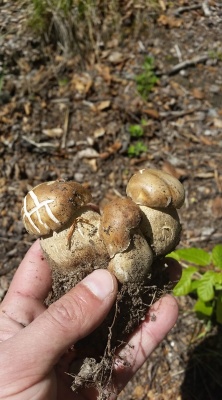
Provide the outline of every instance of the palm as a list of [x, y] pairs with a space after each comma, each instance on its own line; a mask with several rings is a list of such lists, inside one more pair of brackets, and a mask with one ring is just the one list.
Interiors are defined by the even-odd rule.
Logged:
[[[44, 301], [51, 286], [51, 279], [49, 267], [43, 257], [38, 241], [29, 250], [17, 271], [14, 277], [7, 294], [0, 307], [0, 399], [28, 400], [37, 398], [39, 400], [96, 400], [98, 396], [95, 389], [86, 389], [77, 394], [71, 391], [72, 377], [67, 372], [74, 356], [74, 352], [67, 351], [74, 343], [87, 335], [101, 323], [109, 311], [116, 297], [117, 291], [117, 282], [106, 270], [97, 270], [88, 278], [98, 285], [108, 287], [108, 294], [104, 299], [100, 299], [85, 285], [83, 281], [57, 302], [53, 304], [46, 310]], [[156, 314], [156, 324], [150, 323], [148, 315], [139, 328], [133, 334], [127, 343], [131, 350], [130, 357], [131, 368], [126, 369], [117, 367], [115, 371], [115, 384], [118, 390], [122, 389], [146, 359], [175, 323], [178, 311], [176, 301], [169, 295], [153, 305], [150, 311]], [[124, 347], [120, 352], [120, 358], [125, 359], [130, 355]], [[174, 274], [173, 281], [177, 279]], [[167, 320], [164, 315], [168, 315]]]

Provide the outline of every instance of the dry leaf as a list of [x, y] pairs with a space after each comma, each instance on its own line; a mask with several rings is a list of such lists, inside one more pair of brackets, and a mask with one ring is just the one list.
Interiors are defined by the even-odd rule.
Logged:
[[178, 96], [184, 97], [184, 96], [186, 93], [186, 91], [184, 87], [177, 82], [175, 81], [171, 81], [170, 84], [173, 88]]
[[159, 4], [163, 11], [166, 11], [166, 5], [164, 0], [159, 0]]
[[31, 106], [30, 102], [28, 102], [24, 104], [24, 108], [25, 112], [26, 115], [30, 115], [31, 113]]
[[186, 170], [184, 169], [174, 167], [170, 162], [166, 161], [167, 162], [164, 162], [162, 166], [162, 170], [168, 173], [178, 179], [179, 179], [188, 175]]
[[93, 133], [94, 138], [97, 138], [102, 137], [105, 133], [105, 129], [103, 127], [99, 127], [101, 128], [96, 129]]
[[216, 117], [213, 121], [215, 127], [218, 128], [222, 128], [222, 119], [217, 118]]
[[112, 52], [109, 56], [108, 59], [112, 64], [118, 64], [124, 61], [124, 59], [123, 54], [117, 51]]
[[81, 159], [85, 158], [89, 159], [93, 158], [97, 158], [99, 157], [99, 153], [95, 150], [91, 148], [87, 148], [78, 152], [78, 157]]
[[201, 143], [205, 144], [203, 145], [212, 146], [214, 143], [214, 141], [210, 138], [206, 136], [200, 135], [199, 138]]
[[204, 99], [205, 95], [203, 91], [201, 89], [195, 88], [192, 90], [192, 94], [194, 98], [202, 100], [200, 99]]
[[107, 159], [110, 155], [115, 153], [119, 151], [117, 150], [120, 150], [122, 146], [122, 143], [118, 140], [114, 142], [111, 146], [106, 149], [106, 151], [100, 154], [100, 158], [105, 159]]
[[159, 112], [155, 109], [144, 109], [143, 112], [152, 118], [157, 119], [159, 119]]
[[147, 392], [148, 388], [146, 385], [146, 387], [138, 385], [137, 385], [134, 390], [133, 393], [133, 398], [137, 399], [141, 399], [145, 397], [144, 396]]
[[157, 20], [160, 25], [162, 25], [166, 26], [170, 28], [176, 28], [180, 27], [183, 23], [183, 20], [179, 18], [171, 17], [173, 16], [168, 16], [164, 14], [162, 14]]
[[44, 129], [42, 132], [47, 136], [53, 138], [60, 138], [63, 134], [63, 129], [59, 128], [53, 128], [51, 129]]
[[215, 200], [214, 198], [211, 203], [211, 207], [212, 213], [215, 218], [221, 218], [222, 216], [222, 197], [217, 196], [216, 198], [215, 196]]
[[110, 68], [108, 66], [100, 64], [98, 64], [95, 66], [96, 68], [99, 73], [108, 84], [109, 85], [110, 85], [112, 78], [110, 71]]
[[29, 64], [25, 58], [21, 58], [17, 60], [17, 64], [19, 65], [20, 69], [24, 71], [26, 74], [30, 72], [31, 68], [30, 64]]
[[85, 162], [88, 166], [89, 165], [91, 169], [93, 172], [97, 172], [98, 168], [96, 158], [91, 158], [93, 159], [85, 159], [84, 163]]
[[72, 77], [71, 84], [72, 88], [82, 94], [87, 94], [92, 86], [93, 82], [91, 76], [87, 73], [84, 73], [80, 74], [74, 74], [73, 79]]
[[110, 107], [111, 101], [109, 100], [105, 100], [101, 102], [94, 106], [93, 109], [95, 111], [102, 111], [108, 109]]

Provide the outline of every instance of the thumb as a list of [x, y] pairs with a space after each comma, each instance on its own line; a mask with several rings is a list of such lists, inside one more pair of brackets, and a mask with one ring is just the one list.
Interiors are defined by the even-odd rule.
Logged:
[[[37, 374], [42, 375], [49, 372], [59, 359], [64, 352], [73, 344], [94, 330], [104, 319], [111, 307], [115, 299], [117, 292], [117, 280], [106, 270], [95, 270], [75, 287], [53, 304], [29, 325], [14, 336], [1, 344], [9, 347], [10, 351], [4, 351], [7, 356], [7, 365], [11, 365], [15, 373], [16, 359], [21, 374], [21, 361], [24, 372], [28, 368], [34, 369]], [[13, 355], [16, 353], [17, 357], [10, 364], [8, 358], [9, 354]]]

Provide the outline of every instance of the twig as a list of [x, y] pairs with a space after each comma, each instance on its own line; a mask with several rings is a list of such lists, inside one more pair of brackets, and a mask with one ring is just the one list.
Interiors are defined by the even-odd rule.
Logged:
[[65, 116], [64, 127], [64, 131], [61, 142], [61, 147], [63, 150], [66, 146], [67, 137], [68, 133], [69, 123], [69, 118], [70, 112], [68, 107], [66, 110]]
[[58, 148], [58, 144], [53, 144], [48, 142], [44, 142], [38, 143], [30, 139], [23, 135], [22, 134], [22, 139], [32, 145], [38, 148], [49, 147], [54, 148]]
[[208, 0], [204, 0], [206, 1], [203, 1], [202, 6], [203, 11], [205, 16], [208, 17], [211, 15], [211, 11], [209, 7]]
[[199, 56], [192, 58], [194, 59], [184, 61], [175, 65], [170, 71], [168, 71], [167, 75], [171, 75], [175, 74], [180, 71], [187, 68], [195, 65], [199, 63], [203, 63], [208, 60], [209, 57], [206, 55], [202, 55], [204, 56]]
[[176, 45], [174, 46], [178, 59], [180, 63], [183, 62], [182, 59], [182, 55], [179, 47], [178, 44], [174, 44]]
[[171, 119], [183, 117], [183, 116], [188, 115], [194, 113], [198, 111], [205, 111], [207, 110], [203, 110], [198, 107], [187, 110], [179, 111], [175, 111], [161, 112], [159, 113], [160, 117], [165, 118], [169, 118]]
[[202, 7], [202, 5], [198, 4], [200, 5], [196, 5], [188, 6], [180, 7], [176, 10], [174, 11], [173, 15], [177, 16], [182, 13], [187, 12], [194, 10], [201, 9]]

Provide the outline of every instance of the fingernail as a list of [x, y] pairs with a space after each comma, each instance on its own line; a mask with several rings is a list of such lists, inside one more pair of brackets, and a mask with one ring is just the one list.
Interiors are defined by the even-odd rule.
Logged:
[[103, 300], [108, 296], [114, 291], [114, 281], [112, 276], [108, 271], [104, 270], [96, 270], [86, 277], [81, 283], [85, 285], [93, 294], [101, 300]]

